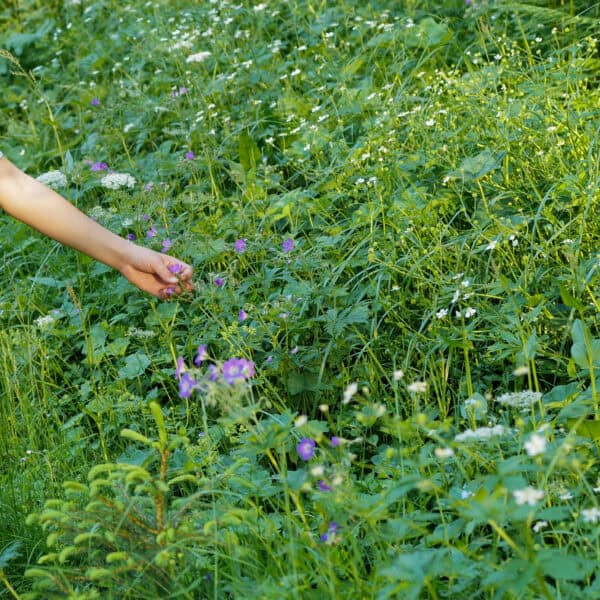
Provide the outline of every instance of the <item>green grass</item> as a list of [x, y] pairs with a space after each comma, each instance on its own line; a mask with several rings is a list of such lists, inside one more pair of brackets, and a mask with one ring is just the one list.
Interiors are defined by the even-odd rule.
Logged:
[[[586, 2], [421, 1], [251, 2], [39, 2], [21, 0], [0, 8], [1, 148], [10, 159], [33, 176], [60, 169], [68, 181], [61, 193], [108, 228], [159, 250], [165, 237], [175, 242], [170, 253], [195, 266], [195, 293], [176, 301], [161, 303], [143, 295], [115, 273], [1, 215], [0, 328], [0, 571], [1, 598], [509, 598], [595, 598], [599, 595], [598, 550], [600, 309], [599, 5]], [[221, 364], [234, 356], [254, 361], [256, 373], [246, 385], [207, 381], [206, 363]], [[133, 189], [107, 190], [90, 165], [99, 161], [136, 179]], [[182, 399], [174, 374], [178, 356], [203, 387]], [[305, 462], [296, 451], [301, 438], [316, 440], [315, 455]], [[198, 345], [207, 344], [209, 358], [198, 368], [192, 366]], [[188, 63], [187, 56], [208, 51], [202, 60]], [[239, 238], [248, 242], [242, 254], [233, 248]], [[295, 247], [287, 253], [281, 244], [290, 237]]]

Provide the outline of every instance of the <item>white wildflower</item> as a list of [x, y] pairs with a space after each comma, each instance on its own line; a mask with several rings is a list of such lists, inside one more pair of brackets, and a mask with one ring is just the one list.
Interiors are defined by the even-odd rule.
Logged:
[[54, 323], [56, 319], [50, 314], [47, 315], [39, 317], [35, 320], [35, 325], [41, 329], [45, 329], [47, 328]]
[[548, 522], [543, 520], [541, 520], [536, 522], [533, 526], [533, 531], [537, 533], [544, 528], [548, 526]]
[[530, 370], [528, 366], [524, 365], [525, 366], [520, 366], [514, 369], [513, 371], [513, 375], [516, 376], [524, 376], [529, 374]]
[[100, 182], [102, 186], [106, 188], [115, 190], [123, 187], [132, 188], [135, 186], [136, 180], [130, 175], [126, 173], [110, 173], [102, 178]]
[[265, 3], [261, 3], [254, 6], [253, 9], [256, 12], [260, 12], [266, 9], [267, 8], [267, 4]]
[[479, 441], [488, 440], [491, 438], [505, 435], [510, 431], [502, 425], [496, 425], [492, 427], [483, 427], [472, 430], [470, 429], [456, 435], [454, 440], [458, 442], [471, 441]]
[[512, 393], [506, 393], [500, 396], [495, 399], [496, 402], [505, 406], [522, 409], [528, 409], [535, 403], [540, 401], [542, 396], [541, 392], [536, 392], [529, 390], [524, 390], [524, 391]]
[[323, 466], [322, 465], [313, 466], [310, 470], [311, 475], [315, 477], [320, 477], [324, 475], [325, 470]]
[[393, 372], [393, 379], [394, 381], [398, 381], [404, 377], [404, 373], [402, 369], [398, 369]]
[[468, 319], [475, 315], [477, 310], [471, 307], [468, 307], [465, 312], [464, 316]]
[[306, 415], [301, 415], [296, 418], [294, 423], [295, 427], [301, 427], [307, 423], [308, 419]]
[[413, 382], [407, 386], [408, 391], [412, 393], [425, 393], [427, 390], [427, 382], [423, 381], [415, 381]]
[[597, 507], [593, 507], [589, 509], [585, 509], [581, 511], [582, 516], [585, 522], [594, 524], [597, 523], [600, 518], [600, 511]]
[[66, 187], [67, 183], [66, 176], [62, 172], [57, 170], [53, 170], [42, 174], [37, 177], [37, 180], [41, 183], [55, 189], [58, 188], [62, 188]]
[[203, 62], [213, 54], [209, 51], [201, 51], [201, 52], [190, 55], [186, 58], [186, 62], [188, 63], [197, 62]]
[[528, 441], [524, 445], [526, 451], [529, 456], [535, 456], [543, 453], [546, 449], [546, 438], [533, 432]]
[[496, 241], [498, 240], [491, 240], [487, 245], [485, 249], [488, 250], [494, 250], [496, 247], [498, 242]]
[[530, 506], [534, 506], [538, 501], [542, 500], [545, 494], [543, 490], [538, 490], [529, 486], [521, 490], [516, 490], [513, 492], [513, 496], [517, 504], [520, 505], [528, 504]]
[[454, 451], [452, 448], [448, 447], [437, 447], [434, 452], [435, 452], [436, 457], [439, 459], [444, 459], [452, 457], [454, 455]]
[[436, 315], [437, 319], [441, 319], [445, 318], [448, 314], [448, 312], [449, 312], [447, 308], [443, 308], [436, 312]]
[[356, 382], [352, 382], [354, 383], [349, 384], [346, 388], [343, 395], [343, 399], [342, 403], [344, 404], [348, 404], [354, 395], [357, 393], [358, 389], [358, 385]]

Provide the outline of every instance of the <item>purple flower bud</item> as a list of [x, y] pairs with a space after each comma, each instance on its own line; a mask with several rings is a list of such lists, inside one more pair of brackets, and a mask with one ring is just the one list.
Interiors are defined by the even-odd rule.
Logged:
[[94, 97], [91, 101], [91, 105], [94, 106], [98, 106], [100, 103], [99, 99], [96, 97]]
[[214, 283], [217, 287], [221, 287], [224, 283], [224, 282], [223, 278], [219, 277], [217, 277], [214, 279]]
[[183, 357], [179, 356], [176, 361], [176, 365], [175, 378], [180, 379], [182, 373], [184, 372], [186, 367], [185, 364]]
[[152, 182], [148, 182], [144, 187], [144, 189], [146, 192], [150, 192], [153, 188], [154, 184]]
[[324, 480], [319, 480], [318, 484], [317, 485], [319, 490], [323, 492], [328, 492], [332, 490], [332, 488], [328, 485], [326, 484]]
[[182, 269], [183, 271], [183, 266], [179, 263], [173, 263], [175, 264], [171, 264], [167, 267], [170, 272], [176, 274], [181, 273]]
[[189, 160], [193, 160], [195, 157], [195, 155], [193, 151], [189, 151], [185, 154], [185, 158]]
[[136, 235], [133, 233], [128, 233], [127, 235], [127, 239], [130, 241], [134, 241], [136, 239]]
[[194, 365], [199, 366], [203, 363], [201, 362], [207, 358], [208, 358], [207, 347], [207, 345], [203, 344], [198, 347], [196, 356], [194, 360]]
[[90, 171], [95, 172], [100, 171], [104, 171], [108, 170], [108, 166], [107, 163], [103, 162], [95, 162], [90, 166]]
[[342, 439], [336, 436], [332, 436], [330, 442], [332, 447], [338, 447], [341, 443]]
[[243, 322], [247, 317], [247, 313], [242, 308], [239, 312], [238, 316], [238, 320], [239, 322]]

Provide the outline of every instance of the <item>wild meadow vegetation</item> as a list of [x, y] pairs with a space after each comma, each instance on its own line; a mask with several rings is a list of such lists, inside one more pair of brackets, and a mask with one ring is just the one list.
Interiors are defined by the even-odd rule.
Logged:
[[5, 215], [0, 217], [0, 598], [481, 599], [600, 598], [600, 326], [600, 103], [599, 4], [586, 0], [360, 0], [220, 1], [10, 0], [0, 7], [0, 148], [17, 166], [53, 186], [88, 215], [122, 236], [177, 257], [195, 266], [195, 291], [163, 302], [144, 295], [109, 268], [33, 232]]

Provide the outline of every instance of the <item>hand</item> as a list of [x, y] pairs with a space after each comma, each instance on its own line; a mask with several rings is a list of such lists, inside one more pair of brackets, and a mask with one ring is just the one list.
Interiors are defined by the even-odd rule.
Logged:
[[192, 278], [193, 270], [191, 266], [173, 257], [130, 243], [126, 254], [123, 258], [123, 263], [118, 269], [125, 278], [140, 289], [162, 299], [184, 292], [193, 290]]

